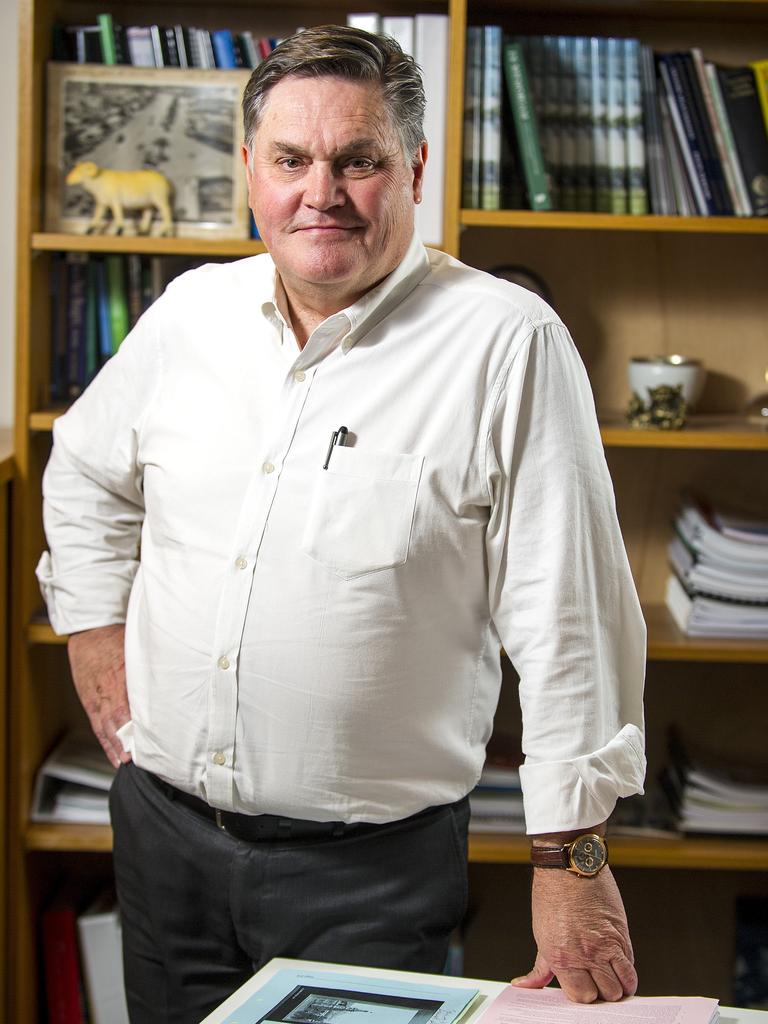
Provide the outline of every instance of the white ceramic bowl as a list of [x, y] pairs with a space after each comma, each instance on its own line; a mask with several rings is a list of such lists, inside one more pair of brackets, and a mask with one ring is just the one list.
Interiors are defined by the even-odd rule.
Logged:
[[684, 399], [689, 410], [694, 407], [700, 396], [704, 384], [705, 372], [699, 361], [680, 355], [633, 356], [628, 365], [628, 376], [630, 388], [646, 405], [649, 401], [649, 390], [663, 385], [673, 386], [682, 385]]

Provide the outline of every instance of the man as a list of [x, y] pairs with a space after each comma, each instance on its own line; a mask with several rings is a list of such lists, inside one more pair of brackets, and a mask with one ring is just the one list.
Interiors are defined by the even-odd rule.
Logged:
[[573, 1000], [618, 999], [636, 989], [631, 947], [620, 897], [593, 835], [573, 849], [586, 876], [563, 870], [563, 844], [585, 833], [601, 835], [617, 797], [641, 790], [644, 767], [641, 699], [645, 633], [622, 545], [586, 375], [568, 333], [552, 310], [533, 295], [422, 247], [412, 231], [427, 152], [421, 125], [424, 101], [418, 70], [392, 41], [343, 27], [311, 29], [285, 42], [253, 74], [244, 98], [246, 171], [251, 209], [270, 254], [191, 272], [173, 282], [57, 428], [45, 485], [45, 520], [51, 551], [38, 570], [55, 630], [68, 633], [73, 680], [95, 732], [118, 771], [112, 794], [116, 873], [123, 923], [127, 990], [133, 1022], [198, 1020], [268, 958], [277, 955], [440, 971], [450, 932], [465, 912], [467, 795], [479, 775], [499, 691], [501, 642], [521, 673], [526, 816], [541, 867], [534, 868], [533, 923], [539, 951], [534, 969], [519, 984], [540, 988], [555, 975]]

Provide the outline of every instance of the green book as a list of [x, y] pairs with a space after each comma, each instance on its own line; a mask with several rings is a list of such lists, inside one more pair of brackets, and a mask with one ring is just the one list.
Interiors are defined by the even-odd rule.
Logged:
[[550, 190], [542, 153], [536, 118], [521, 46], [517, 41], [510, 41], [504, 45], [504, 67], [506, 84], [513, 116], [521, 166], [531, 209], [536, 210], [550, 210], [552, 206]]
[[97, 20], [99, 28], [103, 62], [106, 65], [117, 65], [117, 60], [115, 38], [112, 15], [108, 13], [99, 14]]
[[125, 280], [125, 271], [123, 257], [118, 255], [109, 255], [105, 258], [107, 273], [107, 286], [109, 317], [110, 321], [113, 353], [117, 352], [120, 345], [129, 331], [129, 320], [127, 294]]

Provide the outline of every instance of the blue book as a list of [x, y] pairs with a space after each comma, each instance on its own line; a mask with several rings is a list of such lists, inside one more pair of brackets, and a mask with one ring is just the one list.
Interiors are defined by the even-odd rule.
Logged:
[[211, 32], [211, 38], [216, 66], [218, 68], [234, 68], [238, 67], [233, 37], [231, 31], [225, 29], [217, 30]]
[[109, 300], [106, 265], [103, 259], [97, 258], [94, 262], [95, 266], [97, 315], [98, 319], [99, 358], [102, 365], [113, 353], [112, 334], [109, 307]]
[[346, 974], [307, 969], [282, 969], [255, 991], [250, 993], [251, 982], [242, 987], [243, 1001], [224, 1019], [223, 1024], [259, 1024], [263, 1022], [332, 1021], [343, 1015], [344, 1021], [353, 1021], [356, 1014], [364, 1014], [367, 1024], [400, 1024], [414, 1019], [420, 1024], [452, 1024], [477, 997], [479, 990], [475, 988], [456, 988], [439, 984], [439, 977], [432, 983], [398, 981], [362, 974]]

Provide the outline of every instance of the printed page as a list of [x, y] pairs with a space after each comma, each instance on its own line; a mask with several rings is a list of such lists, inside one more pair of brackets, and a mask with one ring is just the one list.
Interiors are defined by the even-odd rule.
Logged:
[[718, 1017], [718, 1000], [701, 997], [635, 997], [616, 1003], [578, 1004], [569, 1001], [560, 989], [549, 988], [538, 990], [523, 989], [509, 986], [495, 999], [478, 1019], [477, 1024], [563, 1024], [708, 1024]]

